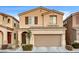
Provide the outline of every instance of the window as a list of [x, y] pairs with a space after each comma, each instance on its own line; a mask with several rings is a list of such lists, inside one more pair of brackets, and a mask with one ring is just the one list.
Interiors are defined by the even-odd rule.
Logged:
[[32, 19], [33, 19], [30, 15], [29, 18], [28, 24], [32, 24]]
[[16, 37], [16, 33], [14, 33], [14, 39], [16, 39], [17, 35]]
[[14, 27], [16, 27], [16, 23], [14, 23]]
[[36, 15], [35, 18], [34, 23], [37, 24], [38, 24], [38, 17]]
[[32, 16], [28, 16], [30, 17], [25, 17], [25, 24], [34, 24], [34, 17]]
[[37, 16], [33, 17], [35, 16], [28, 16], [30, 17], [25, 17], [25, 24], [32, 24], [30, 25], [38, 24], [38, 17]]
[[8, 19], [8, 23], [10, 23], [10, 19]]
[[28, 24], [28, 17], [25, 17], [25, 24]]
[[3, 22], [4, 20], [4, 15], [3, 17]]
[[57, 21], [57, 16], [53, 15], [52, 15], [50, 17], [50, 22], [52, 25], [56, 25]]

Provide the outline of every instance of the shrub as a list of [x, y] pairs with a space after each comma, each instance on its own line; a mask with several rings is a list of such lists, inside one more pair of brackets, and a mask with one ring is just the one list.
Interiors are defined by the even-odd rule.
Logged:
[[70, 45], [66, 45], [66, 47], [65, 47], [67, 50], [72, 51], [73, 49], [74, 48]]
[[14, 49], [10, 46], [8, 46], [8, 49]]
[[31, 44], [27, 44], [29, 45], [23, 45], [22, 47], [23, 51], [32, 51], [33, 45]]
[[16, 48], [20, 47], [18, 46], [20, 45], [16, 45]]
[[74, 43], [72, 44], [73, 48], [78, 49], [79, 47], [79, 43]]
[[7, 49], [8, 45], [2, 45], [2, 49]]

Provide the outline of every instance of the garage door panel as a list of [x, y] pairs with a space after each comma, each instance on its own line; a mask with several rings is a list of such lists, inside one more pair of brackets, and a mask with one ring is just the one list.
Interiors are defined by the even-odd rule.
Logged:
[[2, 43], [2, 32], [0, 32], [0, 46]]
[[61, 44], [61, 35], [57, 35], [45, 34], [39, 34], [41, 35], [37, 34], [39, 35], [34, 35], [34, 42], [35, 46], [60, 46]]

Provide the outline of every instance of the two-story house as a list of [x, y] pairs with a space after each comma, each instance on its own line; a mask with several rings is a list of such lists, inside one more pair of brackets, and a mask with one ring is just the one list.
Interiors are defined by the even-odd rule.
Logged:
[[73, 44], [75, 42], [79, 42], [79, 12], [74, 12], [76, 13], [73, 13], [64, 20], [64, 26], [67, 28], [66, 33], [66, 44], [69, 45]]
[[63, 15], [65, 14], [59, 11], [54, 10], [50, 10], [46, 8], [42, 7], [40, 7], [27, 11], [23, 12], [19, 14], [19, 22], [20, 20], [19, 24], [18, 37], [20, 47], [22, 44], [28, 44], [27, 40], [28, 42], [27, 34], [29, 29], [30, 30], [32, 35], [31, 34], [30, 44], [33, 44], [33, 46], [38, 47], [63, 47], [61, 46], [65, 47], [65, 30], [66, 30], [63, 26]]
[[14, 48], [18, 45], [17, 41], [18, 43], [18, 33], [17, 29], [19, 28], [19, 23], [17, 19], [12, 16], [8, 15], [9, 14], [0, 13], [0, 48], [2, 48], [2, 46], [8, 46], [9, 47], [10, 46]]

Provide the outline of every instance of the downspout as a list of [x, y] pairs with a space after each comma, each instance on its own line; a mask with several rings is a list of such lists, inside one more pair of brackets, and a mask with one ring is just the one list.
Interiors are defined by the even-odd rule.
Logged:
[[41, 17], [42, 15], [42, 24], [44, 28], [44, 15], [42, 13]]

